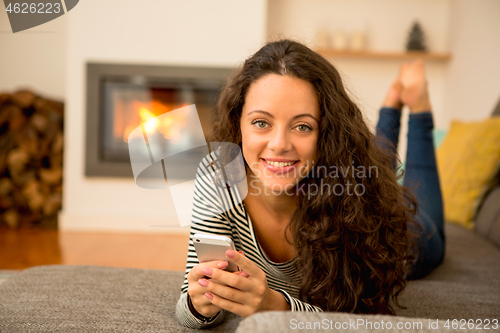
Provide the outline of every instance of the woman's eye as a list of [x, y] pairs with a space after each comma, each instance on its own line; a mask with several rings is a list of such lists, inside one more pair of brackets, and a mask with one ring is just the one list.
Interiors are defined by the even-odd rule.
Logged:
[[254, 124], [258, 127], [260, 128], [264, 128], [267, 127], [267, 123], [263, 121], [256, 121], [252, 124]]
[[308, 125], [302, 124], [299, 125], [295, 127], [301, 132], [304, 132], [311, 129]]

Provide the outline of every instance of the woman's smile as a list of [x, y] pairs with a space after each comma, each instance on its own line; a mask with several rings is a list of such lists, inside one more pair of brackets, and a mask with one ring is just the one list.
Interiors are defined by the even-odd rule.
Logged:
[[293, 170], [299, 163], [299, 161], [297, 160], [292, 161], [280, 159], [267, 159], [261, 158], [262, 162], [264, 165], [264, 167], [273, 172], [288, 172]]

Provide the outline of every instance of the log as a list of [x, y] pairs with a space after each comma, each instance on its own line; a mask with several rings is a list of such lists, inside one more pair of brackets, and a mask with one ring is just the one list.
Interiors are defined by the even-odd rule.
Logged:
[[61, 209], [62, 203], [62, 197], [60, 193], [55, 193], [47, 197], [47, 198], [44, 203], [42, 211], [45, 216], [48, 216], [56, 214]]
[[51, 142], [45, 139], [42, 138], [38, 140], [38, 150], [36, 154], [32, 157], [35, 159], [39, 162], [40, 167], [44, 167], [45, 168], [50, 166], [50, 150]]
[[33, 105], [36, 111], [43, 115], [48, 116], [50, 115], [48, 114], [54, 113], [58, 115], [61, 119], [64, 115], [64, 103], [49, 100], [41, 98], [38, 98], [34, 100]]
[[28, 182], [32, 180], [36, 179], [36, 174], [34, 170], [32, 170], [26, 171], [26, 170], [18, 172], [14, 172], [11, 170], [9, 170], [13, 183], [18, 186], [22, 186]]
[[29, 212], [19, 213], [19, 226], [35, 226], [39, 224], [41, 220], [42, 217], [41, 212], [36, 211], [38, 212]]
[[24, 126], [24, 128], [18, 131], [15, 135], [15, 139], [20, 149], [24, 150], [27, 153], [32, 157], [37, 155], [39, 151], [39, 141], [38, 136], [34, 128], [30, 126]]
[[12, 181], [8, 178], [3, 178], [1, 179], [0, 180], [0, 196], [5, 196], [9, 194], [13, 189], [13, 185]]
[[62, 167], [63, 163], [63, 156], [62, 151], [61, 153], [53, 154], [49, 155], [50, 164], [52, 168], [55, 167]]
[[15, 209], [11, 209], [4, 213], [3, 215], [3, 219], [10, 228], [15, 229], [18, 225], [19, 221], [19, 217], [17, 212]]
[[7, 156], [5, 155], [0, 155], [0, 175], [4, 173], [7, 168]]
[[60, 185], [59, 185], [53, 188], [53, 192], [56, 193], [61, 193], [63, 192], [63, 188], [62, 184]]
[[59, 131], [56, 135], [52, 144], [52, 152], [53, 154], [57, 154], [62, 152], [64, 139], [63, 134], [60, 132]]
[[38, 114], [34, 114], [30, 119], [30, 121], [32, 125], [39, 133], [43, 134], [47, 128], [49, 121], [45, 116]]
[[39, 173], [40, 179], [41, 179], [43, 183], [50, 185], [56, 185], [60, 183], [61, 183], [62, 179], [63, 172], [61, 167], [54, 167], [56, 168], [46, 169], [40, 169]]
[[29, 206], [32, 211], [37, 211], [41, 209], [44, 203], [45, 199], [45, 198], [41, 190], [40, 185], [36, 180], [32, 180], [28, 182], [27, 183], [23, 189], [22, 192], [27, 199], [28, 206]]
[[18, 107], [12, 104], [9, 110], [9, 130], [13, 131], [15, 132], [19, 130], [23, 127], [27, 120], [27, 118], [21, 108]]
[[42, 136], [44, 139], [52, 142], [58, 132], [59, 134], [62, 130], [62, 124], [53, 120], [52, 117], [48, 117], [50, 118], [47, 118], [49, 122], [47, 127], [43, 133], [42, 132]]
[[0, 106], [0, 126], [3, 126], [4, 124], [8, 124], [9, 121], [12, 113], [14, 109], [19, 109], [18, 107], [10, 103], [8, 103]]
[[16, 142], [15, 144], [14, 136], [12, 133], [8, 132], [3, 135], [0, 136], [0, 152], [8, 152], [12, 150], [15, 146]]
[[12, 94], [10, 98], [12, 102], [21, 108], [25, 109], [31, 107], [36, 97], [32, 92], [23, 90], [24, 91], [19, 91]]
[[30, 158], [29, 154], [24, 150], [19, 148], [18, 148], [9, 152], [7, 156], [7, 161], [8, 167], [12, 174], [13, 173], [18, 173], [24, 170], [25, 165], [29, 162]]
[[0, 106], [5, 103], [9, 101], [10, 99], [10, 94], [5, 93], [1, 93], [0, 96]]
[[0, 209], [4, 210], [9, 208], [13, 206], [14, 204], [13, 200], [10, 198], [6, 196], [0, 196]]
[[22, 193], [22, 192], [18, 190], [12, 192], [12, 198], [17, 208], [17, 209], [22, 210], [27, 208], [28, 207], [26, 198]]

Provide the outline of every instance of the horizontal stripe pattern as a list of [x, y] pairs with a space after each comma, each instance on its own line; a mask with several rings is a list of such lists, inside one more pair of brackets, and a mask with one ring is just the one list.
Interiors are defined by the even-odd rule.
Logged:
[[216, 156], [212, 155], [207, 155], [200, 164], [195, 182], [195, 186], [192, 219], [184, 283], [181, 287], [181, 295], [176, 308], [176, 315], [180, 323], [190, 328], [203, 328], [217, 325], [223, 320], [225, 309], [211, 321], [203, 321], [194, 316], [189, 310], [187, 294], [188, 285], [187, 276], [191, 269], [199, 263], [193, 243], [193, 235], [197, 233], [205, 233], [232, 237], [236, 250], [240, 250], [266, 274], [269, 287], [282, 293], [290, 305], [291, 311], [301, 311], [322, 312], [321, 308], [302, 301], [298, 299], [299, 287], [294, 281], [299, 281], [299, 277], [292, 261], [281, 263], [275, 263], [268, 259], [257, 241], [250, 218], [247, 213], [236, 185], [229, 189], [217, 187], [213, 180], [214, 171], [210, 169], [210, 159]]

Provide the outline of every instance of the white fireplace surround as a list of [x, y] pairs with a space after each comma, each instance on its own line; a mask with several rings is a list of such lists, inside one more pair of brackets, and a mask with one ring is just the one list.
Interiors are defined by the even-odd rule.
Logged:
[[64, 177], [64, 206], [59, 217], [60, 230], [105, 231], [167, 233], [178, 232], [187, 233], [189, 229], [179, 227], [169, 190], [150, 190], [137, 187], [132, 179], [86, 178], [84, 174], [85, 136], [85, 63], [90, 62], [134, 64], [237, 67], [248, 55], [255, 52], [266, 40], [267, 0], [239, 1], [230, 0], [192, 1], [176, 1], [174, 6], [168, 1], [158, 1], [86, 0], [79, 3], [66, 19], [66, 99]]

